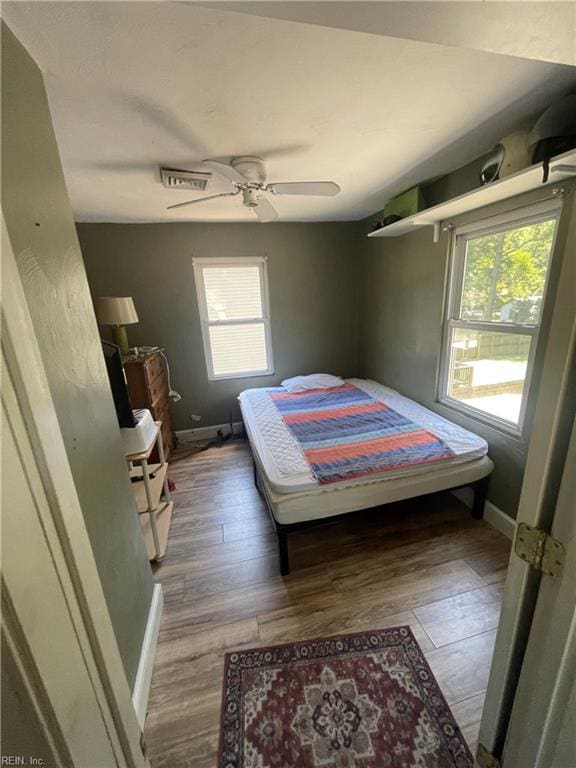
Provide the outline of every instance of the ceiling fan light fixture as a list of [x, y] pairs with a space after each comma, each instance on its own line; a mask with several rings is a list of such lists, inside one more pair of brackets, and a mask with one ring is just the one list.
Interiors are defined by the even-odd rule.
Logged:
[[243, 202], [246, 207], [255, 208], [258, 204], [258, 199], [257, 194], [258, 190], [250, 188], [245, 188], [242, 190], [243, 194]]

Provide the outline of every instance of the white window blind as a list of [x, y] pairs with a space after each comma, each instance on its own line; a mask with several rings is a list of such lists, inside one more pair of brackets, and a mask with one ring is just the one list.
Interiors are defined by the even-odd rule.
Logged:
[[234, 259], [208, 258], [194, 260], [195, 279], [202, 326], [204, 348], [209, 379], [226, 379], [269, 374], [273, 373], [270, 333], [270, 321], [265, 258], [235, 258]]

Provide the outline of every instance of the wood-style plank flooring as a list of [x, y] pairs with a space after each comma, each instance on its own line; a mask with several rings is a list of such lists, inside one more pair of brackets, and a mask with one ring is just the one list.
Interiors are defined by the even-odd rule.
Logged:
[[347, 517], [335, 524], [293, 535], [290, 540], [291, 574], [283, 579], [279, 574], [275, 537], [264, 505], [253, 485], [250, 453], [246, 442], [234, 441], [192, 456], [185, 445], [173, 456], [169, 473], [176, 483], [174, 514], [166, 557], [155, 569], [155, 577], [163, 586], [165, 605], [156, 656], [145, 734], [152, 768], [215, 768], [218, 743], [223, 657], [230, 649], [293, 641], [349, 631], [410, 624], [466, 737], [474, 751], [497, 624], [510, 542], [486, 523], [472, 520], [466, 507], [448, 493], [403, 502]]

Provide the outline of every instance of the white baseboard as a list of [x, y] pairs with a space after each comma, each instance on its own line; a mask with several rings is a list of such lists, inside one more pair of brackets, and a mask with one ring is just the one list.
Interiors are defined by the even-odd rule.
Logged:
[[[184, 440], [193, 441], [198, 440], [215, 439], [219, 430], [225, 436], [230, 434], [230, 424], [226, 423], [184, 430], [179, 430], [175, 432], [176, 438]], [[232, 427], [234, 434], [238, 433], [243, 428], [243, 422], [233, 422]]]
[[505, 513], [489, 501], [486, 501], [484, 511], [484, 520], [489, 524], [498, 530], [511, 540], [514, 538], [516, 523], [514, 519]]
[[[483, 519], [490, 525], [498, 530], [511, 540], [514, 538], [515, 524], [515, 520], [498, 508], [491, 502], [487, 500], [484, 507], [484, 514]], [[453, 495], [455, 496], [467, 506], [472, 509], [474, 493], [471, 488], [463, 488], [452, 491]]]
[[132, 696], [132, 700], [139, 724], [143, 731], [146, 716], [155, 652], [162, 614], [163, 602], [163, 595], [161, 585], [155, 584], [141, 651], [139, 663]]

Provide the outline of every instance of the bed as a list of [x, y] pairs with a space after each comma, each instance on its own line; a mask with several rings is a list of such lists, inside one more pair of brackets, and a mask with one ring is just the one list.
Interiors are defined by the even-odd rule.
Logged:
[[[239, 403], [254, 462], [254, 480], [267, 505], [278, 537], [281, 574], [289, 574], [288, 534], [292, 531], [331, 521], [341, 515], [427, 494], [471, 486], [474, 490], [473, 517], [482, 518], [488, 480], [494, 466], [487, 454], [488, 446], [482, 438], [456, 425], [378, 382], [362, 379], [348, 379], [339, 387], [290, 395], [283, 387], [248, 389], [240, 394]], [[356, 430], [362, 433], [362, 443], [354, 444]], [[318, 423], [327, 425], [329, 432], [318, 432]], [[383, 451], [382, 445], [392, 446], [394, 450]], [[324, 421], [318, 422], [320, 412]], [[372, 458], [366, 456], [372, 450]]]

